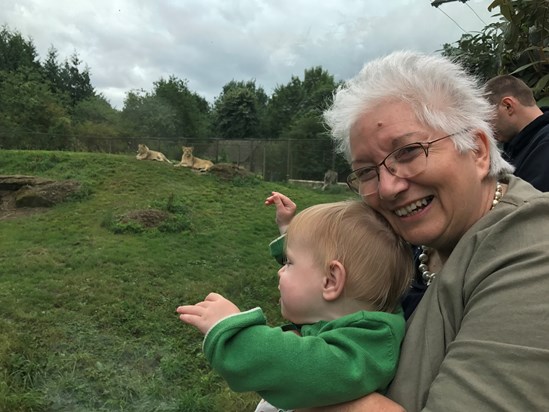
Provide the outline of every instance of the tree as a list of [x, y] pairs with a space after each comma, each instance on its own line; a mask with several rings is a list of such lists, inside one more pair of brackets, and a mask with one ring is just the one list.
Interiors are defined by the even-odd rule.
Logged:
[[285, 85], [280, 85], [276, 87], [267, 108], [267, 120], [269, 129], [273, 138], [280, 138], [284, 133], [289, 131], [292, 121], [297, 113], [301, 108], [304, 92], [301, 80], [297, 76], [292, 76], [289, 82]]
[[58, 96], [51, 92], [47, 84], [43, 80], [39, 72], [29, 68], [21, 69], [15, 72], [0, 71], [0, 130], [10, 133], [5, 139], [15, 139], [13, 143], [18, 147], [63, 148], [66, 134], [70, 130], [71, 122], [68, 114]]
[[492, 23], [484, 28], [481, 32], [473, 34], [469, 33], [463, 34], [456, 47], [449, 44], [443, 44], [443, 55], [461, 62], [469, 72], [484, 81], [499, 74], [503, 65], [502, 60], [502, 50], [503, 34], [501, 28], [502, 23]]
[[120, 119], [121, 115], [117, 110], [113, 109], [107, 100], [101, 95], [96, 95], [80, 101], [74, 108], [72, 114], [72, 118], [75, 134], [82, 136], [90, 136], [113, 137], [120, 136], [124, 133], [120, 125]]
[[181, 137], [185, 137], [206, 138], [209, 132], [209, 120], [210, 108], [207, 100], [193, 92], [190, 91], [186, 80], [181, 80], [171, 75], [168, 80], [161, 79], [154, 83], [154, 95], [173, 110], [176, 114], [174, 121], [174, 136]]
[[304, 98], [303, 107], [309, 109], [313, 109], [319, 112], [319, 115], [330, 104], [333, 92], [337, 85], [334, 80], [333, 76], [320, 66], [316, 66], [304, 71], [303, 90], [304, 88]]
[[538, 98], [549, 96], [549, 2], [545, 0], [494, 0], [487, 9], [491, 10], [499, 6], [500, 14], [508, 23], [504, 28], [504, 39], [505, 49], [510, 52], [504, 56], [509, 60], [502, 62], [506, 72], [510, 72], [517, 75], [531, 87]]
[[54, 149], [66, 148], [67, 138], [72, 128], [70, 116], [64, 106], [63, 99], [50, 88], [45, 78], [32, 40], [25, 40], [18, 31], [13, 32], [4, 26], [0, 32], [0, 128], [4, 134], [3, 139], [5, 147], [20, 147]]
[[154, 83], [154, 88], [153, 92], [137, 91], [131, 91], [127, 93], [122, 112], [122, 117], [125, 128], [135, 135], [142, 136], [173, 138], [189, 137], [200, 138], [206, 138], [209, 132], [209, 119], [210, 107], [206, 100], [188, 89], [187, 81], [178, 79], [171, 75], [168, 81], [162, 78]]
[[42, 66], [42, 71], [45, 78], [49, 83], [52, 91], [56, 93], [62, 94], [65, 88], [61, 76], [61, 72], [62, 68], [58, 62], [58, 52], [53, 46], [49, 48], [47, 56]]
[[176, 136], [176, 131], [177, 113], [173, 107], [156, 95], [140, 90], [128, 92], [124, 101], [124, 107], [121, 114], [124, 125], [127, 130], [134, 135], [138, 136], [163, 137], [172, 137]]
[[91, 83], [89, 72], [89, 68], [86, 66], [82, 72], [79, 66], [83, 63], [78, 56], [77, 52], [74, 52], [69, 59], [65, 61], [59, 72], [61, 92], [65, 94], [68, 98], [69, 107], [73, 108], [81, 101], [94, 96], [95, 95], [95, 91]]
[[442, 54], [457, 59], [472, 73], [485, 80], [499, 74], [509, 73], [517, 76], [527, 83], [532, 89], [537, 99], [549, 96], [549, 2], [545, 0], [494, 0], [488, 7], [489, 12], [499, 7], [500, 21], [487, 26], [479, 33], [474, 35], [468, 34], [463, 35], [456, 45], [444, 44]]
[[15, 31], [10, 31], [7, 26], [2, 26], [2, 30], [0, 30], [0, 71], [14, 72], [22, 68], [28, 68], [38, 70], [40, 67], [36, 50], [32, 40], [25, 40], [19, 32]]
[[214, 127], [219, 137], [227, 139], [250, 139], [263, 137], [262, 135], [266, 103], [268, 99], [264, 91], [261, 87], [256, 87], [255, 81], [239, 82], [233, 80], [224, 86], [222, 92], [215, 101], [214, 105], [213, 122]]
[[333, 93], [338, 84], [328, 72], [317, 66], [304, 71], [303, 80], [293, 75], [288, 84], [277, 86], [268, 106], [268, 119], [273, 137], [291, 140], [287, 143], [290, 148], [290, 175], [297, 175], [303, 178], [316, 180], [321, 179], [327, 169], [336, 168], [342, 175], [349, 170], [345, 160], [340, 161], [336, 157], [333, 146], [322, 120], [322, 113], [331, 103]]
[[269, 125], [274, 137], [285, 138], [326, 138], [325, 129], [323, 125], [321, 115], [331, 102], [333, 92], [337, 86], [333, 76], [319, 66], [304, 70], [303, 81], [293, 75], [288, 84], [276, 87], [268, 107], [268, 113]]

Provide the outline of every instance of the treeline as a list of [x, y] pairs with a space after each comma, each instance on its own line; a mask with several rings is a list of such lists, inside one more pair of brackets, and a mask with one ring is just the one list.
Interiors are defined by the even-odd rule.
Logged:
[[[140, 90], [127, 91], [122, 110], [114, 110], [104, 96], [95, 90], [90, 81], [90, 70], [79, 58], [77, 52], [61, 62], [57, 50], [52, 46], [42, 62], [31, 39], [26, 39], [17, 31], [4, 26], [0, 32], [0, 147], [59, 149], [75, 148], [88, 149], [83, 142], [91, 138], [159, 137], [172, 140], [191, 139], [328, 139], [320, 114], [331, 102], [333, 92], [338, 85], [333, 76], [319, 66], [305, 70], [302, 78], [293, 75], [288, 83], [277, 86], [270, 96], [254, 80], [244, 81], [231, 80], [222, 89], [213, 104], [189, 89], [187, 80], [171, 76], [154, 82], [150, 91]], [[549, 104], [549, 28], [548, 24], [549, 4], [548, 0], [493, 0], [488, 10], [499, 9], [500, 21], [486, 26], [481, 32], [463, 35], [461, 39], [452, 44], [443, 44], [442, 54], [461, 61], [471, 72], [484, 79], [503, 73], [512, 73], [526, 81], [532, 88], [541, 104]]]
[[80, 59], [77, 52], [61, 62], [57, 51], [52, 45], [45, 59], [41, 61], [32, 40], [24, 38], [19, 32], [4, 26], [0, 33], [0, 147], [38, 147], [50, 149], [61, 149], [79, 146], [74, 141], [83, 141], [91, 137], [119, 138], [128, 137], [149, 137], [206, 139], [210, 138], [231, 139], [328, 139], [320, 118], [322, 111], [330, 104], [332, 93], [337, 86], [334, 77], [320, 67], [313, 67], [305, 71], [303, 78], [293, 76], [287, 84], [278, 86], [270, 97], [254, 80], [246, 81], [231, 80], [223, 88], [213, 104], [189, 89], [187, 81], [174, 76], [154, 82], [151, 91], [139, 90], [127, 91], [122, 110], [115, 110], [101, 93], [96, 92], [90, 80], [90, 69]]

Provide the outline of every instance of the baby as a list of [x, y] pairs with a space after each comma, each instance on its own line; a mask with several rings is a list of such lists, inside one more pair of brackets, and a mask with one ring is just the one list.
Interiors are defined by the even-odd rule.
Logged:
[[405, 333], [405, 322], [400, 306], [400, 299], [407, 289], [413, 272], [413, 261], [410, 246], [394, 233], [382, 217], [362, 202], [347, 201], [313, 206], [296, 215], [288, 225], [285, 237], [284, 264], [278, 272], [281, 313], [290, 323], [281, 327], [269, 327], [260, 307], [241, 312], [237, 306], [219, 294], [211, 293], [201, 302], [176, 308], [181, 320], [196, 327], [204, 334], [203, 350], [213, 369], [220, 373], [232, 389], [239, 392], [256, 391], [263, 399], [255, 411], [275, 411], [335, 404], [358, 398], [375, 391], [383, 392], [392, 379], [398, 362], [400, 345]]

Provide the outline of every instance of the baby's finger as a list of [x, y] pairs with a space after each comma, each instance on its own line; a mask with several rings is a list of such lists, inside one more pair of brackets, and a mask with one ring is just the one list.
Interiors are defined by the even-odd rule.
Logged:
[[266, 206], [267, 205], [278, 204], [282, 203], [278, 195], [276, 195], [273, 191], [273, 195], [268, 197], [265, 201]]
[[213, 292], [212, 292], [208, 294], [204, 300], [205, 301], [216, 301], [223, 298], [223, 296], [217, 293]]
[[179, 306], [176, 310], [177, 313], [182, 314], [189, 314], [197, 316], [201, 314], [203, 312], [203, 308], [197, 305], [182, 305], [184, 306]]
[[198, 316], [193, 315], [189, 314], [182, 314], [178, 316], [181, 321], [191, 325], [196, 326], [200, 320], [200, 317]]

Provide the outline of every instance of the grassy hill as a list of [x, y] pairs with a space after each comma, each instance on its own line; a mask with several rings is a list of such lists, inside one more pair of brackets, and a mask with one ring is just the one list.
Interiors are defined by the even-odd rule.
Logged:
[[[195, 329], [181, 323], [174, 312], [177, 305], [199, 301], [210, 291], [216, 291], [231, 299], [243, 310], [261, 305], [273, 325], [281, 322], [278, 305], [277, 264], [269, 256], [267, 243], [279, 234], [274, 221], [274, 208], [263, 206], [263, 200], [274, 190], [281, 191], [294, 198], [300, 209], [313, 204], [340, 200], [350, 196], [349, 192], [338, 190], [332, 193], [281, 184], [263, 182], [255, 178], [221, 179], [211, 174], [199, 175], [187, 169], [150, 161], [138, 161], [132, 156], [82, 153], [0, 150], [0, 174], [23, 174], [55, 179], [76, 179], [84, 185], [77, 199], [57, 205], [46, 212], [20, 218], [0, 220], [0, 411], [252, 411], [258, 399], [256, 394], [234, 394], [207, 364], [201, 352], [202, 336]], [[120, 217], [130, 212], [152, 208], [170, 211], [173, 217], [164, 228], [143, 228], [137, 224], [121, 222]]]

